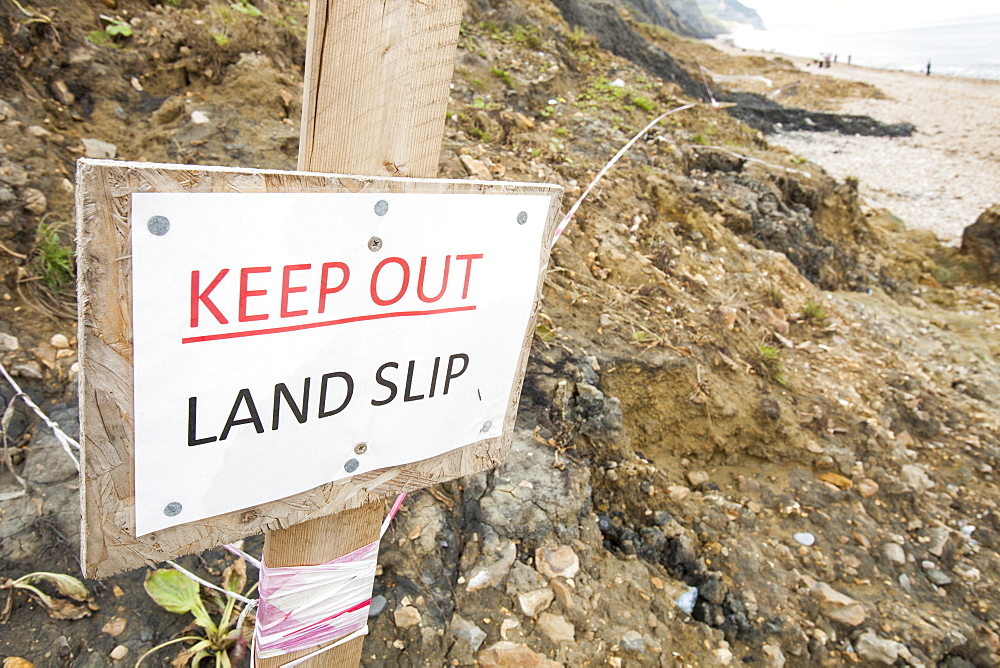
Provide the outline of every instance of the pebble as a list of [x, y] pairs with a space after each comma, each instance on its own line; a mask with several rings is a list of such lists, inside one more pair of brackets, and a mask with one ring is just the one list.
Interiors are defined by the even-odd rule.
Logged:
[[682, 485], [669, 485], [666, 489], [669, 498], [673, 501], [677, 503], [683, 502], [691, 493], [690, 488]]
[[573, 642], [575, 639], [575, 629], [574, 625], [566, 620], [562, 615], [558, 615], [547, 612], [544, 612], [539, 615], [536, 625], [549, 639], [556, 643], [563, 642]]
[[467, 171], [470, 177], [480, 180], [493, 180], [493, 175], [484, 162], [464, 154], [460, 156], [460, 160]]
[[707, 472], [700, 470], [695, 470], [687, 473], [687, 477], [688, 481], [692, 487], [698, 487], [709, 482], [710, 478]]
[[127, 619], [120, 617], [114, 617], [101, 628], [101, 632], [111, 635], [113, 637], [117, 637], [125, 631], [127, 624]]
[[484, 668], [563, 668], [563, 664], [550, 660], [542, 654], [535, 652], [526, 645], [507, 641], [499, 641], [479, 653], [476, 657], [479, 665]]
[[774, 643], [767, 643], [761, 648], [766, 658], [765, 662], [768, 668], [784, 668], [786, 661], [786, 659], [780, 646]]
[[952, 578], [942, 571], [935, 568], [927, 571], [926, 575], [933, 584], [940, 586], [945, 586], [953, 583]]
[[907, 648], [900, 643], [877, 637], [873, 631], [866, 631], [857, 638], [854, 644], [855, 650], [859, 657], [867, 662], [888, 665], [894, 665], [901, 654], [905, 655], [909, 654]]
[[50, 343], [54, 348], [59, 349], [66, 349], [70, 347], [69, 341], [67, 337], [63, 334], [55, 334], [50, 338]]
[[93, 159], [112, 159], [116, 157], [117, 151], [116, 145], [105, 141], [93, 138], [82, 138], [81, 142], [83, 145], [85, 157]]
[[41, 367], [36, 361], [29, 361], [14, 365], [11, 369], [11, 371], [14, 375], [39, 380], [43, 378]]
[[522, 611], [527, 616], [534, 617], [549, 607], [554, 599], [555, 595], [552, 589], [546, 587], [518, 595], [518, 601]]
[[623, 650], [634, 652], [644, 652], [646, 648], [644, 639], [640, 633], [634, 630], [629, 630], [623, 634], [620, 644]]
[[420, 624], [422, 620], [421, 612], [412, 606], [401, 606], [394, 611], [394, 621], [396, 626], [403, 629], [409, 628]]
[[118, 645], [110, 652], [109, 657], [113, 660], [118, 661], [124, 659], [129, 652], [129, 648], [124, 645]]
[[933, 488], [935, 484], [926, 471], [921, 466], [913, 464], [908, 464], [901, 467], [899, 478], [907, 491], [911, 491], [919, 495]]
[[21, 202], [24, 209], [33, 214], [38, 215], [42, 215], [47, 209], [47, 200], [44, 194], [39, 189], [29, 187], [22, 190], [20, 194]]
[[811, 533], [805, 532], [800, 532], [793, 535], [794, 540], [800, 544], [808, 547], [814, 545], [816, 540], [815, 536]]
[[206, 124], [212, 122], [210, 117], [205, 111], [196, 110], [191, 113], [191, 122], [194, 124]]
[[0, 351], [11, 352], [19, 350], [19, 341], [17, 337], [4, 333], [0, 333]]
[[65, 82], [61, 80], [55, 80], [50, 85], [50, 89], [54, 97], [61, 103], [66, 106], [72, 105], [75, 101], [75, 96], [68, 88]]
[[698, 596], [698, 588], [692, 586], [677, 598], [674, 602], [676, 606], [689, 615], [693, 614], [693, 613]]
[[550, 578], [560, 577], [571, 579], [579, 572], [580, 567], [579, 558], [570, 546], [544, 546], [537, 549], [535, 553], [535, 568], [541, 574]]
[[828, 584], [819, 582], [812, 589], [812, 594], [819, 600], [821, 614], [833, 621], [852, 627], [860, 625], [866, 618], [867, 614], [863, 605], [856, 600], [834, 589]]
[[626, 84], [624, 80], [619, 77], [610, 82], [610, 86], [615, 87], [621, 88], [625, 88]]
[[516, 546], [509, 541], [504, 549], [501, 557], [487, 566], [475, 570], [467, 579], [466, 591], [473, 592], [497, 585], [505, 579], [516, 557]]
[[906, 556], [902, 546], [894, 542], [890, 542], [884, 546], [883, 551], [887, 559], [894, 564], [899, 565], [904, 565], [906, 562]]
[[870, 478], [864, 478], [858, 481], [857, 486], [858, 493], [864, 498], [870, 498], [879, 492], [879, 484]]
[[387, 605], [387, 599], [382, 595], [377, 595], [372, 597], [369, 608], [368, 615], [371, 618], [377, 616], [383, 612]]
[[452, 635], [459, 639], [464, 641], [470, 645], [473, 651], [478, 651], [487, 636], [485, 632], [473, 623], [457, 614], [454, 614], [449, 624], [449, 630]]

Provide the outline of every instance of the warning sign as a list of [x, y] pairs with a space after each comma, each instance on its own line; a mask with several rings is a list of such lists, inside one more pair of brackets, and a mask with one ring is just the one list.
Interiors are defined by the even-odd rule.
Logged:
[[526, 327], [532, 317], [550, 195], [451, 193], [139, 193], [131, 195], [133, 290], [135, 462], [135, 531], [139, 535], [280, 499], [352, 475], [431, 457], [501, 433], [508, 411]]

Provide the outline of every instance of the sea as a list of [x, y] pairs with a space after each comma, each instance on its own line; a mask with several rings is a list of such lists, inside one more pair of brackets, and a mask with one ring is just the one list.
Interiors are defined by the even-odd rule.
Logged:
[[833, 32], [814, 27], [783, 26], [770, 30], [738, 29], [728, 37], [739, 47], [821, 59], [824, 54], [836, 55], [838, 64], [846, 64], [849, 57], [852, 64], [884, 69], [925, 72], [929, 62], [932, 74], [1000, 80], [1000, 14], [992, 14], [930, 26], [868, 32]]

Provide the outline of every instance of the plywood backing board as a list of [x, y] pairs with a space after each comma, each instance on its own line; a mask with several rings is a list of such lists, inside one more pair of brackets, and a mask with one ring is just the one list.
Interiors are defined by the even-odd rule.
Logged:
[[[78, 169], [79, 338], [81, 359], [80, 396], [82, 461], [83, 559], [85, 576], [102, 578], [143, 565], [210, 548], [267, 530], [276, 530], [357, 507], [380, 498], [486, 470], [506, 460], [533, 327], [525, 330], [517, 375], [511, 394], [503, 434], [418, 462], [365, 473], [277, 501], [135, 537], [132, 312], [132, 283], [130, 195], [147, 192], [273, 192], [462, 193], [547, 195], [552, 198], [543, 239], [549, 240], [556, 223], [561, 192], [558, 186], [446, 180], [374, 178], [292, 172], [81, 160]], [[535, 297], [537, 305], [550, 247], [548, 243], [538, 250], [539, 279]]]

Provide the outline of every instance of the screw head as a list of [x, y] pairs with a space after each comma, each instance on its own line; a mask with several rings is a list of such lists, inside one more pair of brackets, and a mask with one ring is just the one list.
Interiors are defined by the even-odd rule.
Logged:
[[369, 446], [364, 442], [359, 442], [354, 448], [354, 452], [359, 455], [365, 454]]
[[525, 211], [522, 211], [517, 214], [517, 222], [519, 225], [523, 225], [527, 222], [528, 216]]
[[174, 517], [181, 513], [182, 509], [182, 504], [178, 502], [170, 502], [165, 506], [164, 510], [164, 514], [169, 517]]
[[350, 458], [345, 464], [344, 467], [347, 472], [351, 473], [355, 471], [359, 468], [360, 464], [358, 460], [354, 458]]
[[157, 236], [164, 236], [169, 231], [170, 225], [170, 221], [165, 216], [155, 215], [148, 220], [147, 225], [149, 232]]
[[486, 421], [483, 425], [481, 431], [485, 433], [489, 431], [492, 427], [492, 421]]
[[380, 237], [374, 236], [369, 239], [368, 244], [369, 251], [376, 252], [380, 251], [383, 245], [383, 242]]
[[379, 200], [375, 205], [374, 210], [377, 216], [382, 216], [386, 215], [388, 208], [388, 202], [384, 200]]

